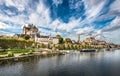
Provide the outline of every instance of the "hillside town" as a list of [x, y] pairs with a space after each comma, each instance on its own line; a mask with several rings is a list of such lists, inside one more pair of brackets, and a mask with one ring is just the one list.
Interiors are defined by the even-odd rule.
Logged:
[[[50, 35], [47, 36], [45, 35], [40, 34], [40, 31], [35, 25], [31, 24], [26, 24], [28, 25], [24, 25], [22, 29], [22, 33], [20, 34], [16, 34], [12, 36], [9, 36], [1, 35], [0, 38], [4, 38], [2, 37], [7, 38], [19, 38], [17, 39], [21, 38], [25, 38], [23, 37], [27, 36], [32, 40], [35, 42], [40, 43], [42, 43], [46, 45], [50, 43], [53, 44], [59, 44], [59, 39], [57, 37], [53, 37]], [[80, 34], [76, 35], [78, 36], [78, 40], [74, 41], [76, 40], [71, 40], [71, 41], [64, 44], [79, 44], [85, 46], [83, 45], [95, 46], [107, 48], [119, 48], [120, 46], [120, 45], [115, 44], [113, 43], [109, 43], [105, 41], [99, 40], [97, 40], [93, 37], [89, 37], [82, 41], [80, 39]]]

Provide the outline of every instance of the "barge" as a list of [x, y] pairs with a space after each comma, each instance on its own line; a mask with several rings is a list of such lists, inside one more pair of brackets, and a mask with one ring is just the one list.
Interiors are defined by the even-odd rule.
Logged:
[[81, 50], [79, 51], [81, 52], [96, 52], [96, 49], [83, 49]]

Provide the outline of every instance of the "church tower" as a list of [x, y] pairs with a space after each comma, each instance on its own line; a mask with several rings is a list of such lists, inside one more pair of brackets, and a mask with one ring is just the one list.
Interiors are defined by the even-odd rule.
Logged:
[[78, 34], [78, 43], [80, 43], [80, 34]]

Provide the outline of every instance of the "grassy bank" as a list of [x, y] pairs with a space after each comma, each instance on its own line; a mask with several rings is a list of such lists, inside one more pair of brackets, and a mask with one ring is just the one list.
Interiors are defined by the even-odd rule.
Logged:
[[30, 40], [19, 39], [13, 38], [0, 38], [0, 48], [5, 49], [10, 49], [8, 48], [13, 49], [23, 49], [28, 47], [32, 47], [32, 46], [34, 42]]
[[0, 55], [7, 54], [9, 52], [11, 52], [15, 54], [22, 53], [27, 53], [31, 50], [35, 50], [33, 49], [13, 49], [9, 50], [0, 50]]

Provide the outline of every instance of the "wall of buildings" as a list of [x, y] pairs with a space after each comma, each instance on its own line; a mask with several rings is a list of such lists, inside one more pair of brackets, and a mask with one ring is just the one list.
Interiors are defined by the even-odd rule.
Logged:
[[59, 40], [56, 38], [51, 37], [47, 36], [41, 37], [43, 36], [39, 37], [35, 37], [35, 42], [37, 42], [45, 44], [53, 43], [54, 44], [58, 44]]

